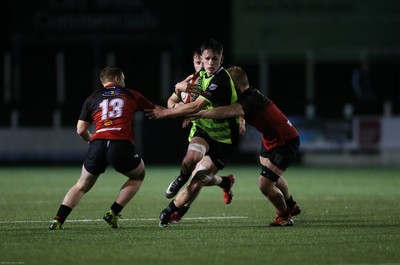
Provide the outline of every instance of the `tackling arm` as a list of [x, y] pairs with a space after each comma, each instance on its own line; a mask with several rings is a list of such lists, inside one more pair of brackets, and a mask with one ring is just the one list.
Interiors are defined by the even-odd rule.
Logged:
[[176, 108], [162, 109], [158, 108], [152, 109], [145, 109], [146, 115], [149, 119], [151, 119], [173, 118], [177, 117], [189, 115], [197, 112], [205, 108], [210, 103], [202, 97], [198, 97], [194, 102], [183, 104]]
[[244, 116], [244, 113], [242, 107], [239, 103], [232, 103], [234, 104], [224, 106], [220, 106], [209, 110], [203, 110], [188, 116], [192, 117], [201, 118], [218, 119], [221, 119], [240, 116]]

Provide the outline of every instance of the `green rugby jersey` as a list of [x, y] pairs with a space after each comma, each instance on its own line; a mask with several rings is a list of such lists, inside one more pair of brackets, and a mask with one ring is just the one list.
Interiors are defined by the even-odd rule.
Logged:
[[[237, 96], [233, 81], [227, 71], [222, 67], [213, 75], [207, 78], [205, 71], [200, 73], [201, 81], [201, 88], [203, 92], [199, 95], [211, 104], [206, 107], [206, 109], [211, 109], [223, 105], [229, 105], [237, 101]], [[207, 119], [199, 118], [193, 121], [193, 122], [189, 137], [189, 141], [192, 139], [197, 127], [205, 131], [210, 137], [216, 141], [228, 144], [231, 144], [236, 142], [238, 138], [239, 126], [239, 120], [238, 116], [233, 118], [215, 120], [217, 119]]]

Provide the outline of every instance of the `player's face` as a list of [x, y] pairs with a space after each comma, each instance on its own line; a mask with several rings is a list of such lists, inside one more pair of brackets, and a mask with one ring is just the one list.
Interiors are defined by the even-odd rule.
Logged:
[[208, 76], [212, 75], [218, 70], [221, 65], [223, 57], [222, 54], [219, 54], [215, 53], [211, 50], [204, 50], [202, 54], [202, 60], [203, 66]]
[[193, 58], [193, 64], [195, 71], [195, 72], [199, 72], [202, 68], [203, 67], [202, 60], [200, 55], [194, 55]]

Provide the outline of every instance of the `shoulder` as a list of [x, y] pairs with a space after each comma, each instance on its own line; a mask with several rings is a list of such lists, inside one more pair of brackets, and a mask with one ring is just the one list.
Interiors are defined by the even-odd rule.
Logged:
[[98, 89], [97, 89], [93, 92], [86, 98], [85, 103], [88, 103], [94, 100], [98, 100], [99, 96], [100, 98], [104, 90], [104, 88], [100, 88]]
[[141, 98], [145, 97], [138, 91], [133, 89], [128, 88], [125, 88], [125, 91], [129, 94], [135, 98], [139, 98], [139, 97]]
[[250, 87], [244, 91], [240, 96], [239, 103], [243, 106], [245, 106], [247, 111], [251, 109], [258, 110], [262, 109], [266, 106], [271, 103], [270, 99], [269, 99], [260, 92], [257, 88], [253, 87]]
[[139, 92], [133, 89], [127, 88], [125, 88], [126, 91], [131, 94], [136, 95], [141, 94]]
[[214, 83], [226, 84], [226, 85], [230, 84], [231, 78], [228, 72], [223, 68], [221, 68], [214, 76], [214, 77], [212, 81]]
[[221, 67], [217, 72], [216, 76], [221, 76], [222, 78], [226, 78], [231, 79], [231, 78], [227, 70], [223, 67]]
[[250, 86], [246, 91], [244, 91], [242, 95], [245, 97], [247, 96], [250, 97], [257, 97], [267, 99], [267, 97], [258, 89], [254, 87]]

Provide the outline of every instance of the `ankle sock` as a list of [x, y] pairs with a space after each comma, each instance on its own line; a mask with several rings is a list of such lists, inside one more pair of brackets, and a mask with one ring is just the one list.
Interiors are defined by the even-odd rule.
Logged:
[[181, 169], [180, 173], [181, 174], [177, 177], [186, 182], [187, 181], [188, 181], [191, 175], [192, 174], [184, 174]]
[[178, 209], [178, 212], [181, 217], [183, 217], [189, 209], [189, 207], [187, 206], [183, 206], [183, 207]]
[[296, 204], [296, 202], [294, 201], [292, 196], [290, 196], [290, 197], [287, 201], [286, 199], [286, 203], [289, 208], [293, 208]]
[[221, 179], [222, 177], [222, 181], [218, 186], [224, 189], [225, 189], [229, 188], [231, 184], [231, 180], [226, 176], [222, 176]]
[[117, 215], [122, 211], [123, 207], [124, 206], [122, 206], [116, 202], [115, 201], [111, 207], [111, 209], [115, 215]]
[[167, 205], [166, 211], [170, 214], [179, 210], [174, 203], [174, 201], [171, 201], [168, 206]]
[[65, 205], [61, 204], [57, 213], [55, 217], [53, 218], [58, 220], [63, 224], [70, 213], [71, 213], [72, 210], [73, 209]]

